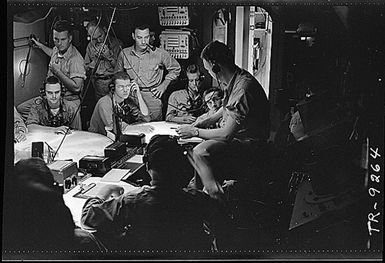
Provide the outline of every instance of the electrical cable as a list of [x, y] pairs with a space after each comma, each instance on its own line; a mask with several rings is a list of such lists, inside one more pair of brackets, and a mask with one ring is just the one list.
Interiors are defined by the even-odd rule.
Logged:
[[[112, 23], [114, 15], [115, 15], [116, 8], [114, 8], [106, 35], [101, 48], [99, 51], [95, 65], [95, 67], [92, 71], [90, 75], [90, 80], [96, 72], [100, 62], [101, 54], [107, 40], [107, 37], [111, 28]], [[88, 90], [91, 82], [89, 81], [88, 81], [82, 97], [80, 97], [80, 103], [77, 109], [70, 122], [71, 124], [77, 115], [80, 109], [84, 98], [87, 93]], [[59, 145], [52, 158], [52, 160], [53, 162], [55, 158], [68, 133], [70, 129], [68, 126], [61, 141]]]
[[51, 12], [53, 8], [52, 6], [48, 11], [46, 15], [45, 16], [34, 21], [29, 23], [22, 23], [26, 25], [31, 25], [36, 23], [37, 22], [44, 20], [48, 17]]

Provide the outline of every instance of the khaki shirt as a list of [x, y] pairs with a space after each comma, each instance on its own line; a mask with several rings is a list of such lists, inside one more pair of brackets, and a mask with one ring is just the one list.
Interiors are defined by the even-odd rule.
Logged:
[[269, 104], [265, 92], [260, 84], [250, 73], [245, 70], [238, 68], [236, 72], [224, 90], [223, 111], [223, 118], [220, 126], [223, 127], [229, 117], [234, 118], [237, 123], [242, 127], [233, 138], [241, 140], [268, 140], [270, 124], [269, 121]]
[[172, 121], [172, 117], [179, 117], [191, 115], [195, 116], [199, 116], [202, 112], [202, 98], [199, 93], [194, 99], [188, 93], [187, 89], [178, 90], [173, 92], [170, 96], [168, 101], [168, 105], [166, 117], [166, 121]]
[[[100, 58], [99, 65], [95, 74], [97, 76], [104, 76], [113, 75], [117, 59], [120, 52], [120, 48], [122, 44], [122, 42], [116, 38], [108, 37], [105, 47], [108, 51], [106, 52], [108, 56], [104, 57], [103, 54]], [[91, 41], [87, 46], [84, 60], [86, 68], [91, 69], [95, 67], [98, 57], [99, 51]]]
[[[26, 121], [26, 125], [35, 124], [39, 125], [52, 127], [67, 126], [74, 129], [81, 130], [81, 123], [79, 111], [76, 113], [78, 107], [74, 102], [63, 99], [61, 101], [59, 111], [56, 116], [56, 117], [50, 112], [50, 108], [46, 99], [40, 98], [35, 99], [34, 103], [31, 108], [30, 112]], [[71, 122], [72, 118], [74, 120]]]
[[177, 60], [166, 51], [157, 47], [154, 52], [149, 48], [142, 54], [137, 54], [134, 49], [134, 45], [133, 46], [123, 49], [119, 54], [115, 69], [115, 72], [126, 71], [132, 80], [136, 81], [141, 88], [155, 87], [161, 84], [163, 80], [163, 74], [166, 69], [169, 73], [164, 78], [168, 80], [176, 80], [180, 74], [181, 68]]
[[[63, 54], [59, 54], [59, 50], [55, 47], [53, 48], [53, 52], [51, 56], [50, 63], [51, 64], [55, 62], [59, 62], [61, 71], [68, 77], [72, 79], [76, 77], [83, 78], [81, 79], [86, 79], [86, 73], [85, 69], [84, 60], [82, 56], [78, 50], [71, 44], [67, 51]], [[74, 94], [67, 89], [63, 97], [68, 100], [74, 100], [79, 99], [79, 94]], [[51, 70], [48, 70], [47, 77], [54, 75]]]
[[[89, 131], [105, 135], [108, 135], [104, 127], [113, 127], [114, 121], [114, 113], [112, 101], [112, 94], [110, 93], [99, 99], [94, 109], [90, 122]], [[126, 114], [126, 118], [131, 120], [129, 121], [124, 118], [120, 118], [128, 124], [132, 124], [138, 122], [145, 122], [147, 121], [141, 112], [137, 103], [135, 100], [128, 97], [124, 102], [129, 109]]]

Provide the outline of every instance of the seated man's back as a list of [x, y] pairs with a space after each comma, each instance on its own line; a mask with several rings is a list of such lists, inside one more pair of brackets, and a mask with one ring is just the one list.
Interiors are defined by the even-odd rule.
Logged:
[[204, 230], [204, 221], [208, 219], [216, 209], [217, 203], [210, 199], [208, 195], [198, 191], [192, 192], [182, 189], [187, 183], [188, 178], [185, 173], [188, 161], [176, 139], [167, 135], [155, 135], [150, 141], [146, 148], [146, 153], [144, 157], [148, 171], [151, 177], [150, 187], [146, 185], [134, 192], [124, 193], [119, 186], [107, 185], [101, 188], [94, 198], [88, 199], [83, 207], [82, 217], [81, 221], [84, 229], [95, 230], [102, 239], [110, 241], [108, 245], [111, 249], [140, 250], [164, 250], [168, 251], [210, 249], [209, 237]]
[[155, 189], [148, 189], [134, 197], [135, 201], [127, 213], [132, 214], [131, 227], [128, 232], [124, 244], [131, 249], [143, 249], [188, 250], [209, 249], [210, 247], [209, 240], [207, 235], [203, 229], [203, 224], [202, 209], [194, 196], [182, 190], [178, 191], [162, 192]]

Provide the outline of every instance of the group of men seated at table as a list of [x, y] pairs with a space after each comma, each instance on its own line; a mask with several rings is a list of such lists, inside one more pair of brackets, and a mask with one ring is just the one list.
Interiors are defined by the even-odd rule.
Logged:
[[[175, 248], [185, 243], [184, 234], [193, 225], [201, 226], [205, 206], [189, 199], [224, 201], [223, 183], [226, 179], [243, 180], [242, 176], [247, 176], [240, 167], [249, 167], [257, 165], [261, 150], [269, 137], [269, 105], [265, 92], [260, 84], [250, 73], [236, 65], [232, 51], [224, 44], [218, 41], [207, 43], [201, 53], [201, 57], [204, 67], [214, 79], [218, 81], [220, 87], [205, 90], [203, 94], [200, 93], [201, 72], [196, 64], [187, 67], [186, 72], [188, 83], [184, 89], [174, 91], [169, 98], [166, 116], [166, 121], [181, 123], [176, 132], [182, 138], [198, 137], [205, 139], [184, 156], [176, 141], [168, 136], [155, 136], [147, 146], [147, 168], [152, 178], [151, 186], [142, 188], [139, 193], [125, 194], [121, 195], [120, 189], [115, 187], [104, 188], [96, 198], [89, 199], [83, 209], [82, 223], [85, 228], [95, 229], [128, 239], [135, 237], [130, 243], [134, 248], [136, 244], [146, 244], [148, 238], [143, 231], [132, 235], [125, 234], [133, 225], [150, 232], [160, 231], [162, 223], [172, 225], [178, 229], [167, 234], [167, 226], [159, 237], [175, 236]], [[152, 130], [151, 121], [161, 120], [161, 98], [172, 80], [178, 79], [181, 69], [179, 63], [162, 48], [152, 48], [149, 44], [150, 31], [148, 27], [137, 27], [132, 34], [135, 44], [122, 50], [118, 55], [114, 56], [111, 50], [111, 40], [104, 46], [107, 50], [98, 50], [99, 46], [106, 42], [106, 32], [104, 28], [90, 23], [88, 30], [91, 40], [86, 52], [95, 52], [101, 56], [86, 55], [89, 61], [97, 59], [95, 63], [87, 63], [93, 73], [94, 88], [106, 92], [97, 102], [89, 124], [89, 131], [104, 134], [114, 129], [114, 117], [118, 117], [122, 129], [127, 130], [134, 124], [142, 123], [143, 132]], [[26, 119], [27, 128], [15, 129], [15, 141], [21, 141], [26, 130], [50, 127], [56, 133], [70, 132], [70, 129], [80, 129], [79, 104], [73, 97], [79, 98], [85, 75], [85, 68], [81, 56], [71, 44], [72, 36], [66, 21], [57, 21], [53, 27], [55, 47], [52, 51], [48, 77], [43, 89], [42, 97], [34, 100]], [[197, 172], [197, 177], [193, 180], [185, 182], [177, 175], [183, 170], [179, 170], [179, 160], [187, 159]], [[181, 191], [183, 187], [201, 191], [202, 197], [192, 197], [185, 191]], [[190, 240], [195, 245], [200, 244], [195, 238]], [[203, 105], [207, 105], [208, 111], [202, 112]], [[45, 46], [36, 41], [37, 45], [45, 50]], [[103, 60], [103, 70], [99, 71], [98, 64], [102, 65]], [[107, 83], [110, 89], [100, 88]], [[153, 211], [157, 211], [157, 216], [153, 218]], [[169, 73], [163, 77], [164, 69]], [[23, 122], [18, 120], [18, 127]], [[153, 247], [159, 246], [162, 240]]]

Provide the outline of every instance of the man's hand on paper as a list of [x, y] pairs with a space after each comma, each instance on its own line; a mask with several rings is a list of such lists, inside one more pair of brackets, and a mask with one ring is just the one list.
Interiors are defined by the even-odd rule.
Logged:
[[120, 186], [116, 185], [109, 184], [104, 186], [103, 186], [96, 195], [96, 197], [106, 200], [117, 197], [123, 194], [124, 192], [124, 188]]

